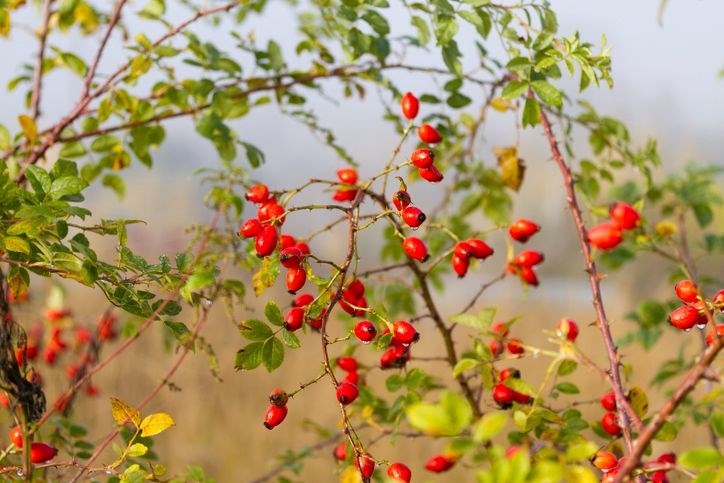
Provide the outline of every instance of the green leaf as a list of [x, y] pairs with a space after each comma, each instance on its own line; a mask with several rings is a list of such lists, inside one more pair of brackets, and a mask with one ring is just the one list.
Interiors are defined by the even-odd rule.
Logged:
[[424, 19], [418, 16], [411, 16], [411, 23], [416, 27], [418, 40], [422, 46], [426, 45], [429, 41], [431, 33], [429, 27]]
[[472, 410], [464, 397], [450, 391], [444, 391], [440, 403], [436, 404], [421, 402], [415, 403], [407, 407], [405, 411], [410, 425], [426, 434], [433, 435], [456, 435], [463, 431], [470, 423], [473, 415]]
[[24, 239], [19, 237], [12, 236], [8, 236], [2, 241], [6, 251], [21, 253], [28, 255], [30, 254], [30, 246], [28, 242]]
[[465, 314], [460, 314], [453, 316], [450, 320], [455, 323], [466, 325], [482, 331], [487, 331], [489, 328], [495, 316], [497, 309], [494, 307], [489, 307], [481, 310], [477, 315]]
[[631, 388], [627, 397], [629, 399], [631, 406], [634, 411], [639, 417], [643, 419], [647, 414], [649, 405], [648, 398], [645, 392], [642, 388], [636, 386]]
[[58, 55], [63, 65], [76, 74], [80, 77], [84, 77], [86, 74], [88, 68], [83, 60], [79, 57], [69, 52], [63, 52]]
[[269, 57], [269, 66], [273, 71], [278, 71], [284, 68], [284, 60], [280, 45], [273, 40], [269, 40], [267, 49]]
[[284, 319], [282, 313], [280, 309], [274, 301], [268, 301], [265, 307], [264, 312], [267, 319], [272, 325], [279, 326], [284, 326]]
[[565, 394], [579, 394], [580, 392], [579, 388], [575, 384], [568, 382], [563, 382], [556, 385], [555, 388], [558, 391]]
[[562, 95], [560, 91], [548, 82], [543, 80], [536, 80], [531, 83], [532, 88], [536, 95], [544, 102], [555, 107], [561, 107], [562, 103]]
[[272, 337], [265, 342], [262, 349], [262, 361], [268, 372], [272, 372], [282, 364], [284, 357], [284, 347], [281, 341], [277, 337]]
[[144, 455], [148, 452], [148, 447], [141, 443], [133, 443], [128, 449], [127, 453], [126, 453], [128, 457], [139, 457]]
[[246, 156], [249, 163], [253, 168], [257, 168], [265, 163], [265, 156], [263, 152], [253, 145], [249, 143], [241, 141], [240, 143], [245, 149]]
[[193, 274], [189, 276], [184, 286], [179, 293], [188, 301], [191, 301], [191, 293], [210, 285], [214, 282], [215, 278], [214, 271], [197, 266]]
[[386, 36], [390, 32], [390, 28], [388, 23], [386, 19], [380, 14], [377, 11], [370, 9], [363, 14], [361, 18], [380, 36]]
[[654, 440], [668, 442], [676, 440], [678, 434], [678, 430], [676, 425], [670, 422], [666, 421], [659, 430], [654, 437]]
[[558, 368], [557, 372], [559, 376], [563, 376], [568, 375], [574, 372], [577, 368], [578, 364], [572, 360], [566, 359], [561, 362]]
[[285, 329], [281, 330], [281, 340], [287, 347], [295, 349], [301, 346], [300, 342], [296, 334]]
[[720, 412], [713, 412], [711, 419], [711, 425], [718, 437], [724, 437], [724, 413]]
[[263, 342], [252, 342], [236, 353], [235, 368], [238, 370], [252, 370], [259, 366], [262, 362], [262, 356]]
[[465, 358], [459, 360], [455, 366], [453, 370], [453, 377], [456, 377], [468, 370], [469, 370], [481, 364], [481, 362], [475, 359]]
[[706, 446], [694, 449], [682, 453], [677, 460], [677, 464], [687, 468], [696, 470], [710, 468], [722, 465], [724, 461], [720, 452], [715, 448]]
[[192, 336], [187, 326], [183, 323], [174, 321], [166, 320], [164, 324], [171, 332], [176, 340], [183, 344], [187, 344]]
[[478, 443], [483, 443], [488, 441], [500, 432], [507, 423], [509, 419], [508, 411], [493, 411], [483, 415], [481, 419], [476, 423], [473, 429], [473, 439]]
[[83, 179], [72, 176], [64, 176], [54, 180], [48, 193], [52, 199], [57, 200], [65, 196], [70, 196], [79, 194], [88, 184]]
[[529, 126], [532, 127], [536, 126], [540, 121], [540, 117], [541, 111], [540, 106], [536, 99], [530, 97], [526, 99], [523, 111], [522, 119], [522, 123], [523, 127]]
[[523, 94], [527, 93], [529, 86], [527, 82], [518, 80], [511, 80], [506, 86], [501, 93], [501, 96], [506, 100], [511, 100], [517, 98]]
[[241, 335], [248, 340], [253, 341], [265, 341], [273, 336], [273, 331], [267, 324], [259, 320], [254, 319], [250, 319], [245, 321], [241, 330], [240, 331]]
[[165, 413], [155, 413], [145, 417], [142, 421], [139, 427], [141, 430], [141, 437], [147, 437], [156, 435], [175, 425], [173, 418], [169, 415]]
[[165, 12], [165, 0], [150, 0], [138, 14], [141, 17], [151, 19], [157, 19], [161, 17]]
[[597, 452], [599, 448], [595, 443], [588, 441], [576, 444], [569, 447], [566, 451], [566, 460], [570, 462], [577, 462], [587, 460], [591, 457]]
[[102, 185], [111, 188], [116, 194], [120, 199], [124, 198], [126, 190], [125, 184], [123, 180], [120, 176], [111, 173], [104, 175], [102, 181]]

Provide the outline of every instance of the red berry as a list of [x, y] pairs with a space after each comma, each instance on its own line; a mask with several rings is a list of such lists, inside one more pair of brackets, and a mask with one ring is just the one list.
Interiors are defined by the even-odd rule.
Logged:
[[485, 259], [493, 254], [494, 250], [486, 243], [482, 240], [473, 238], [471, 238], [465, 241], [471, 248], [471, 252], [472, 256], [478, 259]]
[[374, 472], [376, 464], [368, 452], [364, 452], [355, 459], [355, 465], [360, 472], [364, 478], [371, 478]]
[[508, 336], [509, 334], [509, 329], [505, 322], [496, 322], [491, 326], [490, 330], [492, 333], [500, 335], [500, 337], [504, 338]]
[[540, 226], [528, 219], [519, 219], [512, 224], [509, 228], [509, 235], [515, 240], [524, 243], [533, 235], [540, 230]]
[[419, 238], [413, 236], [409, 236], [404, 239], [403, 244], [403, 249], [409, 257], [422, 262], [426, 261], [429, 257], [426, 246], [423, 241]]
[[504, 346], [502, 342], [500, 340], [496, 339], [492, 339], [489, 343], [489, 348], [491, 352], [491, 353], [494, 358], [501, 354], [504, 350]]
[[715, 331], [713, 328], [709, 330], [706, 336], [706, 344], [709, 345], [713, 344], [715, 337], [724, 337], [724, 324], [717, 324], [716, 327], [716, 334], [715, 336]]
[[358, 397], [359, 393], [358, 387], [354, 384], [343, 382], [338, 385], [336, 393], [337, 399], [341, 404], [346, 405], [350, 404]]
[[500, 383], [493, 386], [493, 398], [500, 407], [504, 409], [511, 407], [514, 396], [514, 391], [506, 385]]
[[346, 291], [350, 292], [354, 297], [359, 298], [363, 297], [365, 293], [365, 287], [363, 283], [360, 279], [355, 279], [347, 286]]
[[418, 208], [414, 206], [409, 206], [403, 210], [402, 215], [403, 220], [406, 224], [412, 228], [416, 228], [420, 226], [426, 219], [426, 215]]
[[429, 168], [433, 164], [434, 160], [434, 153], [430, 150], [426, 148], [421, 148], [416, 150], [411, 154], [410, 159], [413, 165], [419, 168]]
[[559, 321], [556, 327], [557, 332], [560, 337], [566, 337], [569, 341], [574, 342], [579, 334], [579, 330], [577, 324], [573, 320], [564, 318]]
[[52, 322], [62, 319], [71, 315], [71, 311], [67, 309], [63, 309], [50, 307], [46, 309], [45, 314], [46, 319]]
[[438, 131], [432, 126], [428, 124], [422, 124], [418, 129], [418, 136], [421, 141], [430, 144], [435, 144], [441, 142], [442, 138]]
[[18, 449], [23, 447], [23, 437], [21, 428], [19, 426], [15, 426], [15, 427], [11, 429], [9, 436], [11, 443], [15, 445]]
[[670, 453], [664, 453], [657, 457], [656, 461], [660, 463], [669, 464], [675, 464], [677, 460], [676, 454], [672, 452], [668, 452]]
[[678, 298], [682, 301], [686, 303], [693, 303], [697, 301], [698, 297], [697, 289], [697, 285], [692, 281], [687, 279], [678, 282], [675, 286], [675, 291]]
[[529, 404], [531, 403], [533, 398], [531, 396], [521, 393], [517, 391], [513, 391], [513, 400], [518, 403], [521, 404]]
[[325, 307], [320, 313], [318, 317], [313, 319], [309, 318], [307, 318], [307, 323], [314, 329], [321, 329], [323, 320], [325, 315], [326, 315], [327, 310]]
[[281, 406], [270, 405], [267, 410], [264, 423], [265, 427], [270, 430], [279, 425], [284, 420], [287, 415], [288, 411], [287, 405]]
[[271, 391], [268, 398], [270, 403], [275, 406], [281, 407], [286, 405], [288, 401], [288, 395], [283, 389], [279, 388], [275, 388], [275, 389]]
[[345, 461], [347, 457], [347, 445], [345, 441], [341, 441], [335, 448], [333, 452], [333, 457], [339, 461]]
[[271, 225], [265, 225], [260, 233], [255, 237], [255, 249], [258, 257], [264, 257], [269, 255], [274, 252], [278, 242], [277, 229]]
[[620, 471], [620, 467], [617, 466], [605, 473], [604, 474], [601, 478], [600, 483], [614, 483], [614, 482]]
[[284, 207], [277, 203], [276, 200], [273, 199], [262, 204], [257, 211], [257, 217], [262, 224], [266, 223], [274, 220], [274, 224], [283, 224], [285, 219], [284, 215], [285, 211]]
[[545, 258], [543, 254], [535, 250], [522, 250], [514, 260], [516, 264], [522, 267], [531, 267], [539, 264], [543, 262]]
[[604, 431], [613, 436], [618, 436], [622, 430], [618, 423], [617, 415], [612, 412], [607, 412], [602, 416], [601, 423]]
[[286, 278], [286, 283], [288, 290], [289, 294], [294, 294], [303, 287], [307, 280], [307, 276], [304, 268], [300, 267], [290, 268], [287, 273]]
[[640, 216], [636, 209], [630, 205], [622, 202], [617, 202], [610, 207], [609, 212], [612, 222], [622, 230], [626, 230], [635, 228], [639, 222]]
[[246, 193], [245, 198], [250, 202], [259, 204], [266, 202], [269, 198], [269, 191], [268, 187], [264, 184], [257, 184], [250, 187], [249, 191]]
[[612, 222], [608, 221], [599, 224], [589, 229], [587, 233], [587, 237], [590, 244], [595, 247], [602, 250], [608, 250], [613, 248], [622, 242], [622, 234], [620, 228]]
[[457, 256], [463, 258], [468, 258], [473, 256], [473, 247], [469, 243], [465, 242], [458, 242], [455, 246], [453, 254]]
[[387, 472], [388, 477], [394, 482], [409, 483], [412, 475], [410, 469], [406, 465], [396, 462], [389, 465]]
[[[282, 249], [291, 247], [297, 245], [297, 243], [295, 239], [292, 235], [286, 234], [281, 234], [279, 238], [279, 245]], [[301, 251], [301, 247], [296, 247], [300, 248]], [[305, 253], [308, 254], [310, 253]]]
[[419, 333], [415, 329], [409, 322], [402, 320], [397, 320], [393, 325], [392, 331], [393, 337], [399, 341], [404, 344], [410, 344], [419, 340]]
[[421, 178], [429, 182], [433, 182], [434, 183], [442, 181], [444, 178], [443, 174], [438, 170], [436, 166], [432, 165], [427, 168], [418, 168], [418, 172]]
[[605, 472], [618, 466], [618, 459], [615, 454], [607, 451], [598, 451], [595, 456], [592, 463], [597, 468]]
[[355, 358], [351, 357], [339, 357], [337, 360], [337, 364], [339, 368], [345, 371], [350, 372], [357, 371], [358, 367], [358, 364]]
[[54, 365], [58, 355], [58, 353], [55, 349], [46, 348], [43, 356], [46, 363], [50, 365]]
[[520, 271], [520, 277], [526, 284], [534, 287], [539, 285], [539, 281], [536, 273], [532, 267], [522, 267]]
[[417, 116], [419, 109], [419, 102], [417, 98], [412, 93], [408, 92], [402, 96], [401, 103], [401, 108], [403, 116], [409, 120], [413, 119]]
[[303, 255], [307, 255], [311, 254], [311, 251], [307, 243], [303, 242], [297, 242], [295, 246], [301, 251]]
[[305, 316], [303, 308], [299, 307], [295, 307], [290, 309], [287, 313], [285, 317], [284, 326], [285, 329], [291, 332], [295, 331], [301, 328], [303, 324]]
[[668, 478], [666, 474], [666, 471], [660, 470], [662, 471], [656, 471], [652, 474], [651, 475], [651, 482], [654, 483], [669, 483], [670, 480]]
[[512, 354], [516, 355], [523, 354], [525, 350], [520, 339], [516, 338], [511, 338], [507, 345], [507, 350]]
[[281, 265], [287, 268], [294, 268], [298, 267], [300, 263], [303, 256], [301, 252], [298, 247], [294, 246], [282, 249], [280, 253], [280, 261]]
[[429, 459], [424, 467], [429, 471], [435, 473], [441, 473], [447, 471], [453, 467], [456, 461], [456, 458], [452, 456], [442, 455], [437, 455]]
[[241, 227], [238, 233], [241, 236], [248, 238], [254, 237], [258, 235], [262, 230], [262, 225], [260, 221], [256, 218], [252, 218], [244, 222]]
[[410, 353], [407, 347], [394, 344], [395, 340], [393, 338], [391, 345], [382, 354], [380, 358], [380, 367], [383, 369], [404, 367], [406, 363], [410, 358]]
[[344, 383], [349, 383], [358, 386], [359, 379], [359, 375], [358, 372], [354, 371], [352, 372], [347, 373], [347, 375], [339, 382]]
[[715, 295], [712, 299], [712, 302], [719, 307], [722, 312], [724, 312], [724, 289], [720, 289]]
[[370, 342], [376, 337], [377, 331], [374, 325], [368, 320], [364, 320], [356, 324], [354, 331], [355, 335], [358, 339], [364, 343]]
[[409, 206], [411, 202], [411, 198], [408, 192], [404, 190], [398, 190], [393, 196], [392, 200], [397, 210], [402, 210], [408, 206]]
[[600, 402], [603, 408], [610, 412], [616, 410], [616, 399], [614, 391], [610, 391], [602, 396], [600, 399]]
[[520, 379], [521, 375], [520, 369], [512, 368], [506, 368], [501, 370], [499, 374], [499, 381], [502, 382], [510, 378]]
[[356, 170], [352, 168], [342, 168], [337, 171], [337, 177], [342, 183], [347, 184], [354, 184], [358, 181], [358, 176]]
[[452, 258], [452, 265], [453, 269], [459, 278], [463, 278], [466, 274], [469, 267], [470, 262], [468, 257], [462, 257], [455, 253]]
[[298, 296], [293, 300], [292, 305], [294, 307], [305, 307], [311, 303], [314, 299], [315, 298], [312, 294], [306, 293]]
[[344, 201], [350, 202], [354, 201], [357, 195], [358, 191], [357, 189], [341, 189], [334, 192], [333, 197], [334, 200], [340, 202], [346, 202]]
[[31, 462], [37, 464], [46, 462], [50, 460], [55, 457], [58, 452], [57, 449], [45, 443], [39, 442], [33, 442], [31, 445]]
[[685, 305], [677, 308], [670, 313], [668, 319], [669, 323], [675, 327], [682, 330], [690, 330], [699, 320], [700, 316], [698, 310], [692, 306]]

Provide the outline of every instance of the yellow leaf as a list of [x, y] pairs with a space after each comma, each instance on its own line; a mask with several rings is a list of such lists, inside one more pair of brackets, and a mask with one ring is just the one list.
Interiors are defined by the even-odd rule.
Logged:
[[678, 228], [676, 224], [668, 220], [663, 220], [655, 225], [655, 230], [656, 234], [662, 237], [669, 237], [674, 235], [678, 232]]
[[134, 426], [138, 427], [140, 423], [140, 412], [136, 409], [117, 398], [110, 398], [113, 418], [120, 426], [130, 421]]
[[37, 138], [37, 127], [35, 121], [29, 116], [25, 115], [21, 115], [17, 118], [25, 135], [32, 144]]
[[141, 432], [141, 436], [144, 437], [152, 436], [160, 433], [164, 431], [175, 424], [171, 416], [165, 413], [154, 413], [144, 418], [140, 425]]
[[7, 37], [8, 33], [9, 34], [11, 22], [10, 14], [9, 10], [4, 8], [0, 8], [0, 36]]
[[510, 103], [502, 98], [503, 97], [497, 97], [492, 100], [490, 104], [492, 108], [496, 110], [496, 111], [503, 112], [507, 111], [510, 107]]
[[599, 481], [597, 477], [593, 471], [589, 468], [581, 466], [570, 466], [566, 468], [566, 481], [574, 483], [596, 483]]
[[360, 483], [362, 482], [360, 474], [354, 466], [347, 466], [340, 474], [339, 483]]
[[644, 418], [648, 411], [649, 404], [647, 395], [643, 389], [639, 387], [632, 387], [629, 392], [628, 397], [632, 408], [639, 418]]
[[514, 145], [509, 147], [493, 147], [493, 153], [498, 157], [498, 164], [500, 168], [501, 176], [505, 185], [513, 190], [518, 191], [523, 181], [525, 170], [525, 165], [523, 160], [518, 157], [517, 149]]

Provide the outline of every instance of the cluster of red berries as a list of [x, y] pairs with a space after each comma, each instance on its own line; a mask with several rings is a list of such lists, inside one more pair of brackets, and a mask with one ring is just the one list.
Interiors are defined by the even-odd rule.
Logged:
[[406, 225], [413, 229], [419, 228], [426, 219], [425, 213], [417, 207], [412, 204], [411, 196], [409, 194], [404, 183], [400, 177], [401, 184], [400, 188], [393, 196], [392, 200], [402, 219]]
[[497, 322], [491, 326], [490, 331], [493, 335], [493, 337], [489, 343], [489, 348], [493, 357], [496, 358], [503, 353], [506, 348], [510, 354], [517, 355], [524, 354], [525, 350], [521, 339], [513, 337], [509, 339], [509, 329], [505, 322]]
[[336, 174], [338, 179], [344, 186], [334, 192], [333, 197], [334, 201], [343, 202], [345, 201], [350, 202], [354, 201], [359, 191], [355, 186], [358, 179], [358, 175], [355, 169], [347, 167], [339, 169]]
[[467, 273], [470, 263], [470, 257], [475, 258], [480, 260], [484, 260], [493, 254], [494, 250], [486, 243], [482, 240], [475, 238], [471, 238], [456, 243], [451, 261], [453, 269], [459, 278], [463, 278]]
[[[697, 285], [692, 280], [686, 279], [678, 282], [675, 286], [675, 292], [678, 298], [685, 304], [673, 310], [668, 316], [668, 320], [671, 325], [682, 330], [688, 331], [695, 326], [702, 330], [707, 324], [706, 308], [713, 312], [716, 308], [724, 312], [724, 289], [720, 290], [714, 297], [711, 304], [707, 307], [707, 301], [700, 297]], [[714, 333], [714, 329], [710, 330], [711, 336], [708, 344], [713, 343]], [[724, 328], [719, 328], [720, 323], [716, 329], [718, 333], [724, 332]]]
[[270, 430], [282, 423], [285, 418], [286, 418], [288, 411], [287, 403], [289, 398], [287, 394], [284, 390], [277, 388], [270, 393], [269, 398], [270, 405], [267, 410], [264, 422], [265, 427]]
[[587, 233], [587, 237], [590, 244], [599, 249], [604, 250], [609, 250], [614, 248], [622, 242], [623, 238], [623, 231], [633, 229], [639, 224], [640, 216], [636, 209], [630, 205], [622, 202], [616, 202], [609, 209], [610, 220], [601, 223], [589, 229]]
[[[422, 148], [417, 150], [411, 155], [410, 160], [417, 169], [421, 178], [429, 182], [441, 182], [444, 176], [434, 164], [434, 154], [430, 149]], [[413, 120], [417, 115], [419, 111], [419, 100], [412, 93], [408, 92], [401, 98], [401, 109], [404, 116], [409, 120]], [[433, 145], [442, 141], [442, 136], [434, 127], [429, 124], [423, 124], [418, 127], [417, 133], [420, 141], [429, 145]]]
[[337, 360], [337, 366], [348, 374], [339, 382], [341, 383], [351, 383], [358, 387], [359, 379], [359, 375], [358, 370], [359, 366], [357, 360], [352, 357], [339, 357]]
[[602, 396], [600, 399], [600, 403], [607, 412], [601, 417], [601, 424], [604, 431], [610, 435], [615, 437], [621, 435], [622, 429], [618, 424], [618, 417], [616, 413], [616, 399], [614, 391], [610, 391]]
[[[611, 483], [615, 480], [619, 473], [620, 469], [626, 461], [626, 456], [619, 458], [612, 452], [603, 450], [597, 452], [592, 461], [592, 464], [603, 472], [601, 483]], [[644, 465], [644, 469], [650, 469], [659, 468], [665, 465], [675, 465], [677, 456], [673, 453], [665, 453], [658, 456], [656, 460], [649, 462]], [[670, 469], [656, 470], [651, 473], [649, 481], [653, 483], [668, 483], [669, 480], [666, 474]]]
[[[526, 285], [535, 286], [539, 285], [538, 277], [535, 271], [534, 267], [544, 261], [544, 255], [536, 250], [529, 249], [522, 251], [509, 262], [507, 268], [508, 272], [518, 276]], [[540, 226], [531, 220], [525, 219], [519, 219], [510, 226], [508, 231], [511, 238], [516, 241], [521, 243], [525, 243], [536, 233], [540, 230]]]
[[521, 379], [521, 372], [517, 369], [511, 368], [507, 368], [500, 371], [498, 377], [499, 381], [493, 388], [492, 393], [494, 401], [503, 409], [507, 409], [511, 407], [513, 402], [520, 404], [528, 404], [532, 403], [533, 398], [530, 396], [519, 392], [506, 385], [505, 381], [509, 379]]
[[380, 358], [380, 367], [384, 369], [404, 367], [411, 357], [410, 350], [411, 344], [419, 340], [419, 334], [409, 322], [402, 320], [397, 320], [392, 325], [392, 329], [386, 328], [382, 334], [392, 333], [392, 338], [388, 347], [382, 354]]
[[342, 291], [341, 300], [339, 301], [339, 305], [345, 312], [354, 317], [360, 317], [365, 314], [365, 310], [368, 306], [365, 296], [365, 287], [362, 281], [358, 279], [355, 279], [347, 285], [347, 287]]
[[[52, 459], [57, 455], [58, 451], [55, 447], [42, 442], [32, 442], [30, 454], [31, 462], [37, 464], [46, 462]], [[21, 449], [23, 448], [23, 439], [21, 427], [17, 426], [12, 428], [9, 434], [10, 441], [16, 448]]]

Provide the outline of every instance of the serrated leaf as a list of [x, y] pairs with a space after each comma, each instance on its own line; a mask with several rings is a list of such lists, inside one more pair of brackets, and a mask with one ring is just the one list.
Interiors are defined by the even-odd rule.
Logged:
[[491, 324], [497, 310], [494, 306], [487, 308], [483, 308], [477, 315], [465, 314], [460, 314], [453, 316], [450, 320], [455, 323], [458, 323], [472, 327], [481, 331], [487, 331]]
[[284, 347], [281, 341], [277, 337], [272, 337], [265, 342], [262, 349], [262, 361], [268, 372], [272, 372], [279, 367], [280, 367], [284, 359]]
[[148, 452], [148, 447], [141, 443], [135, 443], [129, 447], [127, 453], [126, 453], [128, 457], [139, 457], [144, 455]]
[[264, 312], [267, 319], [272, 325], [279, 326], [284, 326], [284, 319], [281, 311], [277, 304], [273, 301], [268, 301], [265, 307]]
[[147, 437], [156, 435], [175, 425], [173, 418], [169, 415], [165, 413], [155, 413], [145, 417], [139, 427], [141, 430], [141, 437]]
[[135, 426], [139, 427], [141, 421], [140, 417], [140, 413], [138, 410], [119, 399], [111, 397], [110, 399], [113, 419], [120, 425], [130, 422]]
[[28, 242], [24, 239], [19, 237], [12, 236], [8, 236], [2, 241], [6, 251], [21, 253], [28, 255], [30, 254], [30, 246]]
[[294, 348], [299, 348], [301, 345], [299, 340], [296, 334], [285, 329], [281, 330], [281, 340], [287, 347]]
[[551, 84], [543, 80], [538, 80], [531, 82], [531, 86], [536, 95], [544, 102], [555, 107], [560, 107], [562, 104], [562, 95], [560, 91]]
[[249, 319], [244, 322], [240, 330], [241, 335], [248, 340], [253, 341], [265, 341], [273, 336], [273, 331], [267, 324], [262, 321], [254, 319]]
[[262, 362], [262, 354], [263, 342], [254, 342], [249, 344], [237, 352], [235, 360], [235, 368], [238, 370], [252, 370], [259, 366]]
[[509, 419], [508, 411], [493, 411], [483, 415], [481, 419], [476, 423], [473, 429], [473, 438], [475, 442], [480, 443], [487, 442], [500, 432], [507, 423]]
[[57, 200], [65, 196], [75, 195], [80, 193], [88, 184], [83, 179], [72, 176], [64, 176], [54, 180], [48, 193], [52, 199]]

